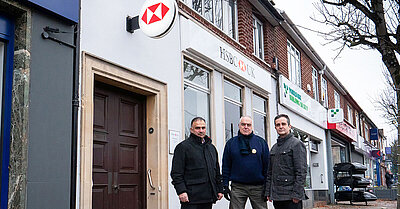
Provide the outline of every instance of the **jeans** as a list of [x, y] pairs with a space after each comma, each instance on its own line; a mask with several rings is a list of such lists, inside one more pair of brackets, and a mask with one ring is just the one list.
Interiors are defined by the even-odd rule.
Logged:
[[297, 202], [299, 203], [294, 203], [292, 200], [289, 200], [285, 201], [273, 201], [274, 208], [277, 209], [301, 209], [303, 208], [302, 203], [302, 201]]
[[249, 185], [238, 183], [232, 182], [231, 185], [231, 198], [230, 202], [229, 209], [244, 209], [248, 198], [250, 199], [250, 202], [253, 209], [267, 209], [267, 204], [264, 200], [262, 196], [263, 194], [263, 185]]

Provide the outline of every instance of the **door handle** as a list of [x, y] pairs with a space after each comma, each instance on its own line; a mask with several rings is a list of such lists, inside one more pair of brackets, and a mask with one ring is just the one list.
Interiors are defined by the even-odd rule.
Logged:
[[114, 190], [119, 190], [119, 185], [114, 184], [113, 187]]
[[149, 183], [151, 188], [154, 190], [155, 188], [152, 181], [151, 173], [151, 169], [148, 169], [147, 173], [148, 175]]

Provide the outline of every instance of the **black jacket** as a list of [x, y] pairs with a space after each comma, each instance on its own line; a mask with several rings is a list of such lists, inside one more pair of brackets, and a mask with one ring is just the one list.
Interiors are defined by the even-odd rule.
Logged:
[[218, 161], [218, 154], [215, 146], [211, 143], [211, 139], [206, 136], [205, 139], [205, 143], [201, 144], [201, 139], [194, 134], [190, 134], [189, 138], [178, 144], [175, 149], [172, 164], [171, 176], [173, 184], [178, 195], [187, 192], [190, 204], [207, 203], [216, 202], [218, 193], [222, 193], [222, 178]]
[[302, 200], [306, 199], [304, 187], [307, 173], [307, 168], [306, 149], [303, 142], [296, 138], [290, 133], [289, 135], [283, 138], [278, 138], [278, 142], [273, 146], [270, 152], [270, 165], [268, 171], [266, 183], [266, 191], [265, 196], [269, 196], [273, 200], [280, 201], [291, 200], [294, 198]]

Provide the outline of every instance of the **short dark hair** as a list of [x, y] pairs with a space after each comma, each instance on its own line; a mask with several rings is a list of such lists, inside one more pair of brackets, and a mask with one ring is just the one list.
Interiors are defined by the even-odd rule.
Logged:
[[191, 126], [193, 126], [193, 123], [200, 120], [200, 121], [204, 121], [205, 123], [205, 119], [201, 117], [196, 117], [192, 119], [191, 122]]
[[287, 122], [289, 126], [290, 124], [290, 120], [288, 115], [284, 114], [281, 114], [277, 115], [274, 119], [274, 124], [276, 120], [283, 117], [287, 119]]

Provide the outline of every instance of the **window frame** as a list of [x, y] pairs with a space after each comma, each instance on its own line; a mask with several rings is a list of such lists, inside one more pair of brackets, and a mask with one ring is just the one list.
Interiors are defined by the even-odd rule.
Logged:
[[347, 105], [347, 110], [348, 122], [352, 125], [354, 125], [353, 114], [352, 113], [352, 109], [350, 105]]
[[[211, 112], [212, 114], [211, 105], [212, 93], [211, 88], [212, 90], [211, 81], [211, 72], [207, 68], [203, 67], [188, 59], [183, 59], [182, 72], [184, 74], [184, 62], [186, 62], [206, 72], [207, 72], [208, 84], [208, 88], [207, 88], [189, 80], [184, 78], [184, 75], [183, 77], [183, 83], [182, 87], [183, 91], [183, 111], [185, 111], [185, 96], [184, 98], [185, 92], [185, 86], [186, 86], [192, 90], [207, 94], [208, 98], [208, 121], [206, 121], [206, 127], [208, 128], [207, 133], [208, 136], [211, 136], [212, 132], [212, 118]], [[186, 135], [185, 112], [183, 115], [183, 131], [185, 137]]]
[[319, 97], [318, 82], [318, 74], [317, 70], [313, 67], [312, 68], [312, 77], [313, 87], [313, 91], [314, 99], [317, 101], [319, 101]]
[[[235, 105], [239, 107], [240, 111], [240, 117], [243, 116], [244, 108], [244, 88], [243, 86], [231, 81], [225, 77], [224, 78], [222, 81], [223, 87], [223, 96], [224, 114], [224, 130], [226, 126], [226, 117], [225, 102], [227, 102], [233, 105]], [[225, 83], [227, 83], [231, 85], [240, 89], [240, 101], [237, 101], [225, 95]], [[224, 133], [225, 143], [228, 139], [229, 140], [226, 136], [225, 131]], [[232, 137], [235, 136], [236, 133], [234, 133], [233, 132]], [[239, 122], [238, 120], [237, 122]]]
[[[264, 117], [265, 117], [264, 129], [265, 131], [264, 136], [265, 136], [264, 138], [267, 142], [268, 134], [268, 115], [267, 111], [268, 107], [268, 98], [261, 96], [261, 95], [254, 92], [252, 94], [252, 106], [253, 122], [254, 123], [254, 112], [255, 113], [262, 115]], [[263, 111], [258, 109], [254, 107], [254, 97], [258, 97], [263, 100], [265, 101], [264, 108], [264, 110]], [[253, 131], [255, 127], [255, 124], [254, 124], [253, 124]]]
[[[253, 54], [260, 59], [264, 60], [264, 45], [263, 22], [253, 15]], [[257, 25], [260, 25], [260, 29], [258, 29]], [[260, 49], [261, 51], [261, 52], [259, 51]], [[261, 38], [260, 36], [261, 34]]]
[[340, 94], [336, 92], [338, 91], [334, 90], [334, 100], [335, 108], [341, 108], [340, 103]]
[[[212, 21], [211, 21], [203, 14], [205, 13], [204, 8], [205, 1], [203, 0], [199, 0], [202, 1], [201, 6], [201, 12], [198, 12], [193, 6], [193, 1], [195, 0], [180, 0], [183, 2], [190, 8], [205, 19], [207, 21], [226, 34], [233, 39], [237, 41], [238, 37], [238, 17], [237, 4], [237, 0], [228, 1], [220, 0], [221, 4], [222, 19], [220, 28], [216, 23], [217, 15], [217, 11], [216, 7], [217, 3], [218, 0], [211, 0], [212, 2], [212, 6], [213, 10], [212, 15]], [[230, 27], [232, 27], [233, 32], [228, 31], [231, 29]]]
[[323, 102], [323, 106], [326, 108], [328, 108], [328, 92], [327, 85], [328, 87], [326, 79], [321, 76], [321, 101]]
[[[302, 87], [301, 74], [301, 55], [299, 50], [288, 40], [287, 41], [287, 48], [288, 68], [290, 81], [301, 88]], [[293, 66], [292, 61], [294, 61], [295, 62]], [[294, 70], [293, 68], [294, 65]]]

